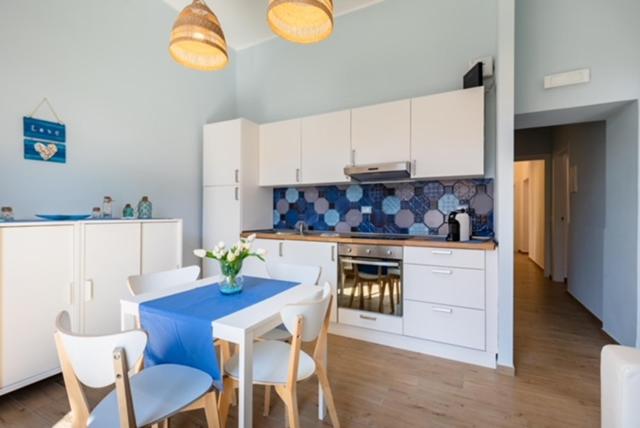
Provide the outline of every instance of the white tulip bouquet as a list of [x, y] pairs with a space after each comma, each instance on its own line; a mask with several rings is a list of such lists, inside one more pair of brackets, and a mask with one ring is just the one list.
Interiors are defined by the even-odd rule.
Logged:
[[211, 250], [199, 249], [194, 250], [194, 255], [201, 258], [207, 258], [219, 261], [224, 280], [220, 288], [223, 293], [229, 294], [233, 294], [242, 290], [242, 282], [240, 274], [244, 260], [251, 257], [255, 257], [264, 262], [265, 261], [266, 251], [263, 249], [252, 251], [251, 246], [256, 236], [257, 235], [253, 234], [246, 238], [241, 238], [235, 245], [230, 248], [226, 248], [224, 241], [219, 243]]

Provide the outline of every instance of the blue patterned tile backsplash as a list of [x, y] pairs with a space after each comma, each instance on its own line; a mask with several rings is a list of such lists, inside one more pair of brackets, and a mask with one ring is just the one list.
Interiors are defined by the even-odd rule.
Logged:
[[[493, 236], [493, 179], [467, 179], [457, 180], [383, 184], [356, 184], [341, 186], [328, 186], [274, 189], [274, 227], [278, 229], [294, 229], [302, 222], [311, 230], [346, 232], [385, 233], [420, 235], [446, 235], [448, 231], [446, 218], [450, 211], [457, 209], [459, 205], [468, 206], [473, 226], [473, 234], [477, 236]], [[370, 207], [370, 214], [367, 209], [363, 214], [363, 207]]]

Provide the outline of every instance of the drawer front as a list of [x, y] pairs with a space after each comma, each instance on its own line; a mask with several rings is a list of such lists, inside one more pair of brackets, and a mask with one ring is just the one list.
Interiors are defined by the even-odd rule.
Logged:
[[405, 247], [404, 252], [404, 263], [429, 265], [453, 267], [479, 269], [485, 269], [485, 250], [479, 250], [454, 249], [440, 248], [427, 248]]
[[418, 301], [443, 304], [485, 310], [485, 279], [483, 270], [467, 269], [431, 266], [404, 264], [404, 295], [406, 299]]
[[460, 346], [481, 350], [485, 350], [485, 311], [435, 304], [410, 301], [405, 300], [404, 317], [404, 335]]
[[369, 312], [340, 308], [338, 318], [340, 324], [350, 325], [380, 331], [402, 335], [403, 331], [403, 321], [401, 317], [385, 315]]

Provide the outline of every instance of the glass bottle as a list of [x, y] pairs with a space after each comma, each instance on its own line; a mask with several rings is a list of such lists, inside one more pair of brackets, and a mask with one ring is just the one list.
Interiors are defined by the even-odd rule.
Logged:
[[149, 196], [143, 196], [139, 203], [138, 204], [138, 218], [141, 219], [151, 219], [152, 217], [152, 204], [148, 197]]
[[135, 213], [133, 207], [130, 205], [132, 204], [127, 203], [123, 209], [123, 213], [122, 217], [126, 219], [136, 218], [135, 217]]
[[10, 207], [2, 207], [0, 213], [0, 221], [4, 221], [6, 222], [13, 221], [14, 219], [13, 209]]
[[101, 208], [99, 207], [95, 207], [92, 209], [92, 213], [91, 218], [94, 219], [99, 219], [102, 217]]
[[102, 214], [103, 218], [112, 218], [112, 207], [113, 199], [109, 196], [105, 196], [103, 200], [103, 205]]

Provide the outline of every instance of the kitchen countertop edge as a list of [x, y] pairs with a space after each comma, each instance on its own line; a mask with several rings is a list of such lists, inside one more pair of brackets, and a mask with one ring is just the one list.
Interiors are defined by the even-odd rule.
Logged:
[[[358, 238], [336, 237], [313, 235], [279, 235], [275, 233], [268, 233], [260, 232], [256, 234], [256, 238], [261, 239], [283, 240], [296, 241], [322, 242], [351, 244], [366, 244], [396, 246], [411, 247], [444, 248], [479, 250], [486, 250], [491, 251], [497, 249], [497, 243], [492, 240], [481, 242], [455, 242], [436, 240], [394, 240], [384, 239], [380, 240], [364, 238]], [[240, 235], [246, 237], [255, 232], [247, 231]]]

